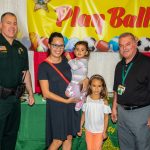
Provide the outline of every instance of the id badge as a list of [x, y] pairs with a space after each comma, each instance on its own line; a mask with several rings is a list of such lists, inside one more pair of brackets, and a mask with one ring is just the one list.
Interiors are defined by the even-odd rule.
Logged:
[[125, 86], [122, 85], [118, 85], [118, 87], [117, 91], [118, 95], [122, 95], [125, 91]]

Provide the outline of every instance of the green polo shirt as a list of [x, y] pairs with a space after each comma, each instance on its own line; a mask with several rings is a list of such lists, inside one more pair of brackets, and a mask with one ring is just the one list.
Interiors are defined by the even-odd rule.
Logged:
[[21, 83], [22, 79], [22, 71], [27, 70], [29, 69], [28, 60], [28, 55], [27, 50], [19, 41], [15, 40], [13, 42], [11, 46], [5, 38], [4, 38], [2, 34], [0, 34], [0, 86], [2, 86], [8, 88], [14, 88], [19, 84]]

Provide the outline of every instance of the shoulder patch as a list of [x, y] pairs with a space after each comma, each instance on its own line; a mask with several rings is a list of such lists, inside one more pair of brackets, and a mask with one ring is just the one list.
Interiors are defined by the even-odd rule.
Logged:
[[24, 51], [25, 50], [21, 47], [19, 48], [18, 49], [18, 54], [22, 54]]

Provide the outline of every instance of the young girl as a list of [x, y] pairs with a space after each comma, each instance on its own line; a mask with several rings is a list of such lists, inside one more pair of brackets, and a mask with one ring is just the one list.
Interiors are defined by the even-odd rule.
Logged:
[[71, 68], [72, 75], [72, 79], [67, 88], [65, 93], [67, 97], [73, 97], [79, 100], [80, 100], [75, 106], [75, 110], [78, 111], [81, 109], [84, 102], [85, 101], [87, 92], [84, 90], [80, 90], [84, 88], [81, 88], [82, 83], [80, 82], [83, 81], [87, 76], [88, 64], [88, 60], [89, 52], [88, 43], [85, 41], [79, 41], [75, 44], [74, 53], [76, 57], [75, 59], [71, 59], [70, 55], [68, 54], [66, 54], [66, 58], [68, 59], [68, 62]]
[[82, 110], [83, 110], [81, 121], [80, 131], [77, 136], [81, 136], [82, 132], [82, 127], [85, 121], [85, 133], [87, 146], [87, 150], [102, 150], [102, 144], [103, 140], [107, 138], [107, 134], [108, 118], [108, 114], [111, 113], [111, 110], [109, 106], [108, 107], [107, 94], [107, 90], [105, 82], [102, 76], [101, 76], [97, 74], [91, 77], [89, 83], [89, 87], [87, 99], [85, 104], [84, 102], [83, 106]]

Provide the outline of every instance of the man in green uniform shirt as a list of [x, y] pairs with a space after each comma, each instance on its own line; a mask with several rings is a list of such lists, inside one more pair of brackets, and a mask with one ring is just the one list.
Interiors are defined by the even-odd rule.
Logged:
[[17, 32], [17, 19], [16, 17], [13, 13], [7, 12], [1, 16], [0, 28], [1, 32], [0, 37], [0, 150], [15, 150], [15, 146], [17, 137], [17, 133], [19, 128], [21, 111], [20, 110], [20, 102], [19, 98], [16, 98], [16, 89], [18, 85], [22, 82], [23, 77], [25, 77], [24, 81], [25, 83], [26, 88], [29, 94], [29, 98], [28, 101], [29, 105], [33, 105], [34, 104], [34, 100], [31, 82], [31, 77], [29, 72], [28, 59], [27, 49], [18, 41], [16, 40], [15, 39]]

